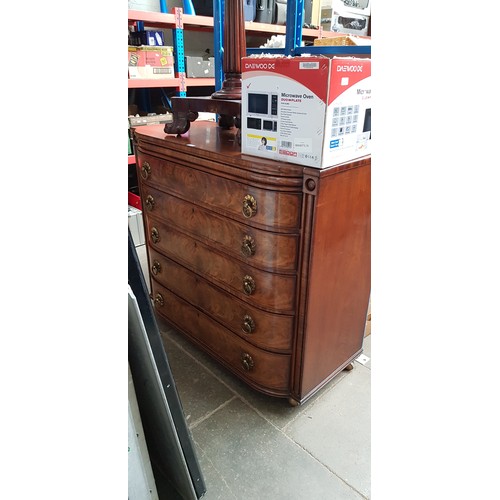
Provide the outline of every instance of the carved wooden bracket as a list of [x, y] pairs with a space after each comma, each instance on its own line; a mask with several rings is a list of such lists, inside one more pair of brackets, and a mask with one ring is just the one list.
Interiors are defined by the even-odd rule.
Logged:
[[165, 124], [164, 131], [170, 134], [182, 134], [188, 131], [191, 123], [198, 118], [198, 112], [205, 112], [220, 114], [222, 119], [219, 124], [225, 128], [229, 128], [233, 126], [240, 128], [241, 101], [237, 100], [221, 99], [213, 99], [210, 97], [173, 97], [171, 100], [173, 111], [173, 122]]

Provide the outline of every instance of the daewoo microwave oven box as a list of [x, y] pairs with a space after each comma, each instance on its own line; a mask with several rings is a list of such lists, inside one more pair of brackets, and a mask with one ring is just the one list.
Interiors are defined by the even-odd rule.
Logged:
[[371, 139], [371, 60], [351, 57], [302, 56], [293, 57], [278, 56], [256, 56], [242, 58], [241, 153], [319, 168], [324, 168], [365, 156], [370, 153]]

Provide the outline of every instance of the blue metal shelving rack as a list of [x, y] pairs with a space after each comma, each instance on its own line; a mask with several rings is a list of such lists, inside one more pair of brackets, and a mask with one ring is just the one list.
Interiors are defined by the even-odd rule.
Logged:
[[[223, 35], [225, 0], [213, 0], [214, 38], [215, 86], [215, 91], [221, 90], [224, 79], [223, 67], [222, 63], [223, 59]], [[219, 23], [215, 21], [219, 19]]]
[[173, 45], [175, 57], [174, 58], [174, 65], [175, 73], [179, 75], [180, 81], [178, 96], [182, 97], [186, 97], [185, 68], [184, 45], [183, 25], [182, 18], [182, 13], [181, 9], [175, 9], [175, 19], [176, 27], [172, 30], [173, 36]]

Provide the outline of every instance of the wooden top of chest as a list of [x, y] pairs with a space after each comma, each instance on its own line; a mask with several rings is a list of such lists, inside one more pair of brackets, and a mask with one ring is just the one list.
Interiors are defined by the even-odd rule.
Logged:
[[196, 121], [191, 124], [189, 131], [182, 136], [164, 133], [164, 124], [136, 127], [134, 131], [135, 139], [138, 143], [138, 150], [150, 154], [159, 154], [167, 148], [172, 155], [177, 151], [181, 157], [187, 155], [197, 158], [202, 161], [204, 159], [221, 163], [231, 166], [246, 169], [253, 172], [291, 178], [303, 178], [305, 174], [317, 176], [334, 173], [365, 164], [369, 157], [364, 158], [323, 169], [319, 169], [276, 160], [268, 159], [241, 153], [241, 147], [237, 139], [237, 132], [235, 128], [227, 130], [220, 127], [215, 122], [201, 121]]

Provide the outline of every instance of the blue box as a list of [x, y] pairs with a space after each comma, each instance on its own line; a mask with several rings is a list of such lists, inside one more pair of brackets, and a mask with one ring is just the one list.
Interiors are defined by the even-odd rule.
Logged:
[[244, 21], [254, 21], [256, 16], [256, 0], [243, 0], [244, 16]]
[[140, 39], [142, 45], [155, 46], [164, 46], [164, 37], [162, 31], [149, 30], [138, 31]]

